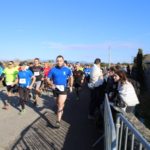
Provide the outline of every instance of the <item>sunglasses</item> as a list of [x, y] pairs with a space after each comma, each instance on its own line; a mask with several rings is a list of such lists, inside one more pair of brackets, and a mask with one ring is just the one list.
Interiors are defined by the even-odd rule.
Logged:
[[9, 64], [7, 65], [11, 65], [13, 64]]

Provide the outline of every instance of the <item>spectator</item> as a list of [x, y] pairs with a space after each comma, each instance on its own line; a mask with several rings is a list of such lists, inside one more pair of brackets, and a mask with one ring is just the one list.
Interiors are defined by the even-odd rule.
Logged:
[[93, 66], [91, 70], [90, 79], [90, 83], [88, 85], [89, 89], [90, 87], [91, 93], [91, 99], [89, 109], [89, 113], [88, 118], [90, 119], [94, 119], [94, 115], [96, 108], [99, 108], [100, 106], [100, 104], [102, 104], [104, 96], [104, 89], [102, 88], [103, 86], [102, 87], [103, 83], [103, 76], [101, 68], [101, 61], [98, 57], [95, 61]]
[[127, 67], [127, 75], [130, 76], [131, 76], [131, 66], [129, 64]]
[[118, 82], [118, 91], [119, 99], [119, 103], [123, 103], [122, 102], [124, 103], [124, 107], [122, 109], [126, 111], [127, 113], [134, 112], [135, 107], [138, 103], [139, 105], [139, 101], [138, 99], [135, 91], [133, 86], [127, 79], [125, 72], [121, 71], [116, 71], [114, 77], [114, 81], [117, 82]]
[[110, 67], [108, 77], [107, 79], [105, 92], [107, 93], [110, 100], [114, 100], [113, 99], [115, 95], [115, 92], [117, 88], [117, 84], [114, 80], [114, 76], [116, 69], [115, 67]]

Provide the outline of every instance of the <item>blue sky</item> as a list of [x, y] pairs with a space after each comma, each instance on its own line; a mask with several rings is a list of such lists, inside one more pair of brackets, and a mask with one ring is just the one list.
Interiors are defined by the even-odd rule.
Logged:
[[93, 61], [96, 57], [100, 57], [103, 61], [108, 62], [109, 46], [111, 50], [111, 62], [131, 62], [133, 58], [137, 53], [137, 48], [142, 48], [145, 54], [150, 53], [150, 12], [149, 8], [150, 4], [150, 0], [0, 0], [0, 60], [8, 59], [7, 60], [16, 58], [23, 59], [38, 57], [42, 59], [55, 59], [57, 55], [62, 54], [67, 60], [80, 61]]

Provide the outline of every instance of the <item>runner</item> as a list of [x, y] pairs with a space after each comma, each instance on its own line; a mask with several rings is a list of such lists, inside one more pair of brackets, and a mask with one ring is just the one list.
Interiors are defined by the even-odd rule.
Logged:
[[0, 79], [1, 81], [1, 76], [3, 73], [4, 68], [2, 62], [0, 62]]
[[29, 62], [28, 64], [29, 68], [33, 67], [34, 65], [34, 63], [33, 62]]
[[42, 90], [46, 92], [47, 92], [49, 88], [47, 80], [48, 76], [49, 73], [51, 69], [50, 64], [51, 63], [48, 62], [44, 63], [44, 79], [42, 83]]
[[3, 64], [4, 63], [0, 62], [0, 75], [1, 75], [4, 68]]
[[0, 81], [2, 81], [2, 84], [5, 88], [6, 86], [5, 77], [3, 76], [3, 72], [5, 68], [2, 62], [0, 62]]
[[[57, 117], [56, 126], [54, 127], [59, 128], [60, 128], [60, 123], [63, 113], [63, 111], [66, 99], [67, 99], [67, 78], [69, 77], [70, 92], [71, 90], [72, 92], [73, 80], [72, 74], [71, 70], [64, 66], [64, 60], [63, 56], [59, 55], [56, 59], [57, 64], [55, 65], [57, 66], [53, 67], [48, 76], [48, 82], [53, 90], [54, 90], [54, 94], [57, 98], [56, 100], [58, 109], [57, 110]], [[51, 78], [51, 82], [50, 80]]]
[[72, 71], [74, 71], [74, 67], [73, 64], [70, 63], [68, 66]]
[[82, 65], [81, 64], [79, 70], [83, 71], [84, 69]]
[[84, 69], [85, 70], [83, 70], [85, 75], [85, 79], [86, 83], [89, 83], [91, 70], [90, 65], [87, 64]]
[[41, 88], [40, 90], [41, 84], [42, 82], [44, 78], [43, 79], [44, 75], [43, 68], [40, 64], [40, 62], [39, 58], [35, 58], [34, 61], [34, 66], [29, 68], [33, 73], [36, 78], [36, 81], [34, 85], [35, 88], [34, 93], [34, 97], [33, 97], [35, 100], [34, 105], [37, 106], [38, 106], [39, 95], [40, 97], [41, 95]]
[[67, 67], [68, 67], [68, 61], [66, 60], [64, 60], [64, 66]]
[[47, 78], [50, 70], [51, 69], [50, 64], [51, 63], [48, 62], [44, 63], [44, 78]]
[[13, 94], [12, 94], [14, 89], [16, 88], [16, 84], [15, 81], [17, 77], [18, 71], [16, 67], [15, 68], [14, 63], [13, 61], [9, 61], [8, 65], [9, 66], [5, 68], [2, 75], [2, 80], [5, 80], [6, 88], [7, 88], [7, 92], [8, 100], [6, 101], [4, 101], [4, 105], [3, 109], [8, 109], [10, 100], [11, 96], [13, 96]]
[[[68, 65], [68, 61], [66, 60], [64, 60], [64, 66], [69, 69], [70, 69]], [[69, 77], [67, 77], [67, 88], [68, 90], [70, 86], [69, 85]]]
[[79, 90], [81, 89], [82, 85], [84, 82], [84, 76], [85, 78], [84, 72], [80, 70], [81, 66], [80, 68], [80, 64], [78, 61], [75, 65], [75, 70], [73, 71], [74, 83], [75, 90], [77, 97], [76, 99], [79, 100]]
[[19, 86], [18, 90], [20, 99], [20, 104], [22, 108], [22, 109], [20, 113], [21, 116], [25, 111], [25, 104], [29, 99], [30, 90], [31, 90], [36, 79], [32, 72], [28, 69], [27, 68], [27, 63], [25, 62], [21, 62], [20, 65], [20, 70], [18, 74], [18, 78], [16, 79], [16, 83], [20, 84], [19, 85]]

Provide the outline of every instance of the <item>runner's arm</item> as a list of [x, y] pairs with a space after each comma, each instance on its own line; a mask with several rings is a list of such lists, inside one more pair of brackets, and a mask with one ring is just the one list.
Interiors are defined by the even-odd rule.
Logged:
[[48, 75], [47, 82], [52, 89], [55, 89], [55, 85], [53, 83], [53, 79], [52, 81], [53, 77], [53, 68], [49, 73]]
[[69, 79], [69, 86], [72, 87], [73, 87], [74, 80], [73, 76], [70, 76]]
[[36, 80], [36, 77], [34, 76], [32, 76], [32, 81], [30, 87], [32, 88]]
[[82, 77], [81, 81], [82, 79], [84, 82], [85, 75], [83, 71]]
[[45, 68], [41, 67], [41, 71], [39, 72], [41, 72], [42, 80], [43, 82], [44, 78], [44, 69]]
[[52, 87], [54, 85], [52, 80], [49, 78], [47, 78], [47, 81], [48, 85]]
[[82, 85], [84, 82], [85, 76], [84, 72], [82, 72], [82, 76], [81, 81]]
[[15, 82], [14, 80], [13, 85], [15, 85], [19, 83], [19, 79], [17, 75]]
[[3, 81], [5, 77], [5, 74], [3, 72], [1, 76], [0, 75], [0, 80]]

